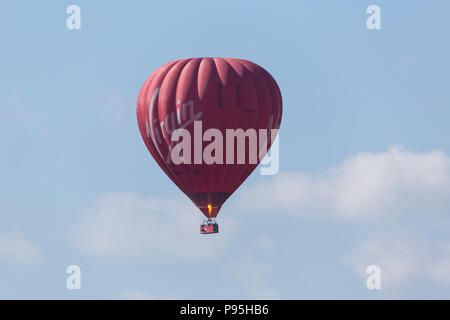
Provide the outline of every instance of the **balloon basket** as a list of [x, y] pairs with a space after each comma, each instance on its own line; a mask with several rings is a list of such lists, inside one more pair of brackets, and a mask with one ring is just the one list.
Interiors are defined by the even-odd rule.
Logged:
[[209, 219], [205, 221], [200, 226], [200, 234], [207, 234], [218, 233], [219, 231], [219, 227], [215, 220], [211, 219]]

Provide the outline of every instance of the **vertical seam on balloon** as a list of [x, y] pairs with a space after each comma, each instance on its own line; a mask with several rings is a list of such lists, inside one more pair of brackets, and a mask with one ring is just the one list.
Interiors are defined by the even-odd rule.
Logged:
[[[196, 94], [197, 102], [196, 104], [201, 112], [202, 112], [202, 132], [204, 129], [203, 125], [203, 121], [205, 118], [206, 113], [207, 115], [207, 110], [200, 110], [199, 84], [200, 70], [202, 64], [207, 58], [202, 58], [199, 64], [198, 63], [196, 78]], [[208, 190], [209, 185], [210, 181], [207, 181], [206, 173], [206, 169], [208, 165], [206, 164], [203, 165], [204, 161], [203, 156], [203, 131], [202, 133], [202, 137], [201, 141], [202, 145], [201, 150], [202, 168], [201, 177], [200, 181], [202, 181], [202, 183], [207, 185], [207, 187], [203, 186], [204, 190]], [[196, 189], [196, 192], [202, 192], [200, 187]], [[208, 108], [209, 106], [204, 104], [203, 108]]]
[[[220, 181], [217, 183], [219, 190], [224, 191], [224, 187], [225, 187], [224, 183], [227, 173], [229, 166], [226, 162], [226, 152], [225, 153], [223, 156], [225, 157], [223, 166], [222, 177], [221, 181]], [[220, 79], [220, 83], [221, 81], [219, 73], [219, 70], [217, 66], [217, 61], [221, 61], [222, 62], [229, 68], [230, 68], [229, 64], [226, 62], [224, 58], [214, 58], [214, 60], [216, 67], [218, 78]], [[220, 111], [221, 113], [225, 111], [225, 107], [222, 107]], [[226, 127], [224, 127], [225, 135], [225, 139], [226, 137]], [[226, 145], [226, 141], [224, 141], [225, 145]], [[225, 151], [226, 149], [226, 147], [225, 146]]]
[[[260, 103], [260, 99], [258, 87], [258, 83], [257, 83], [255, 75], [247, 68], [245, 64], [242, 64], [243, 68], [247, 70], [248, 73], [253, 80], [256, 95], [255, 114], [256, 112], [254, 123], [253, 125], [256, 129], [258, 122], [259, 124], [258, 118], [260, 115], [259, 109]], [[247, 165], [245, 170], [249, 170], [247, 177], [252, 173], [259, 163], [259, 158], [258, 160], [259, 152], [259, 133], [257, 130], [256, 135], [256, 144], [257, 142], [256, 151], [256, 165], [250, 164], [250, 153], [249, 156], [249, 164]], [[236, 185], [236, 189], [242, 184], [245, 180], [238, 184]]]
[[[223, 181], [223, 182], [227, 183], [223, 186], [230, 187], [229, 178], [230, 173], [228, 164], [227, 166], [226, 164], [226, 168]], [[228, 66], [234, 73], [236, 76], [237, 82], [240, 80], [239, 75], [235, 69], [233, 67], [227, 60], [229, 59], [232, 60], [229, 58], [225, 58], [223, 59]], [[242, 108], [237, 107], [238, 115], [237, 124], [236, 128], [240, 128], [241, 114]], [[236, 152], [234, 152], [234, 153], [233, 157], [237, 159], [237, 155]], [[236, 87], [238, 86], [238, 82], [237, 84], [236, 82]], [[230, 189], [231, 193], [233, 191], [235, 191]], [[236, 150], [234, 150], [237, 151], [237, 147]], [[237, 100], [236, 103], [237, 105]], [[233, 161], [234, 163], [234, 158]]]
[[[250, 164], [245, 165], [247, 164], [243, 163], [242, 168], [238, 167], [236, 171], [230, 176], [229, 181], [232, 181], [231, 188], [231, 190], [236, 190], [245, 180], [240, 181], [241, 176], [245, 173], [245, 171], [249, 169], [250, 165]], [[250, 76], [253, 80], [254, 85], [255, 84], [255, 94], [257, 98], [256, 105], [256, 113], [257, 111], [257, 107], [259, 103], [259, 99], [258, 92], [256, 85], [256, 82], [253, 74], [246, 68], [244, 64], [240, 64], [243, 68]], [[245, 105], [244, 108], [240, 108], [240, 112], [245, 112]], [[239, 183], [233, 182], [234, 181], [239, 181]], [[250, 155], [248, 160], [250, 161]], [[250, 173], [255, 169], [253, 168], [251, 172]], [[257, 124], [257, 120], [256, 118], [256, 122]], [[257, 154], [258, 156], [258, 151]]]
[[[185, 63], [176, 74], [175, 90], [174, 91], [173, 101], [170, 101], [175, 107], [176, 105], [176, 94], [180, 76], [185, 67], [187, 66], [192, 59], [181, 59], [177, 64], [173, 65], [171, 69], [175, 67], [180, 63], [185, 62]], [[190, 182], [190, 179], [189, 179], [182, 174], [178, 175], [180, 180], [182, 181], [185, 188], [186, 192], [192, 192], [193, 186]], [[182, 169], [186, 169], [186, 166], [189, 170], [188, 165], [182, 164], [181, 167]], [[171, 152], [170, 147], [170, 141], [168, 146], [166, 142], [169, 153]], [[158, 114], [158, 120], [161, 121], [161, 119], [159, 119], [159, 112]]]
[[[224, 163], [223, 164], [220, 168], [222, 176], [222, 177], [221, 181], [215, 179], [217, 179], [217, 175], [219, 168], [215, 166], [215, 170], [214, 177], [216, 182], [215, 185], [217, 186], [215, 191], [220, 192], [218, 191], [223, 191], [224, 183], [225, 176], [228, 169], [228, 165], [226, 163], [226, 152], [223, 155], [223, 159]], [[216, 69], [217, 79], [220, 83], [221, 86], [223, 87], [222, 81], [220, 77], [218, 65], [218, 61], [222, 62], [229, 67], [227, 63], [225, 62], [224, 58], [213, 58]], [[218, 130], [221, 127], [220, 122], [221, 114], [226, 110], [224, 106], [223, 108], [218, 109], [217, 117], [218, 116], [217, 126]], [[224, 126], [224, 130], [226, 131], [226, 129]], [[226, 151], [226, 147], [225, 150]]]
[[[194, 100], [195, 98], [193, 114], [196, 115], [195, 111], [196, 105], [198, 109], [198, 95], [197, 90], [198, 92], [198, 86], [197, 81], [194, 81], [195, 88], [193, 88], [195, 95]], [[191, 189], [190, 193], [192, 193], [197, 192], [198, 188], [198, 184], [196, 183], [195, 179], [186, 179], [189, 181]], [[178, 87], [180, 76], [182, 72], [190, 62], [196, 59], [195, 57], [194, 59], [190, 59], [188, 63], [185, 64], [180, 72], [180, 74], [178, 77], [177, 83], [177, 87]], [[200, 61], [200, 62], [196, 68], [195, 73], [196, 71], [196, 75], [194, 78], [198, 79], [198, 69], [200, 64], [202, 60], [202, 58], [196, 58], [201, 60]], [[189, 165], [185, 166], [189, 169], [194, 169], [195, 163], [194, 162]], [[192, 141], [191, 140], [191, 145], [192, 147], [192, 143], [196, 143]], [[195, 132], [193, 128], [194, 133], [195, 135]], [[192, 138], [195, 139], [195, 136]], [[192, 158], [192, 154], [191, 152], [191, 156]], [[194, 151], [196, 150], [191, 150]]]
[[[219, 89], [219, 92], [220, 98], [216, 114], [216, 129], [219, 130], [220, 126], [220, 112], [222, 111], [223, 99], [223, 90], [221, 81], [219, 76], [219, 72], [217, 66], [216, 58], [213, 58], [215, 76], [216, 76], [217, 85]], [[217, 173], [217, 165], [214, 165], [213, 170], [213, 175], [212, 184], [215, 185]], [[217, 192], [220, 191], [214, 188], [213, 192]], [[223, 158], [224, 157], [224, 153], [222, 149], [222, 156]], [[225, 160], [222, 158], [222, 162], [223, 161]], [[220, 210], [220, 208], [217, 209]]]
[[[264, 90], [268, 91], [267, 92], [267, 95], [270, 100], [270, 103], [268, 103], [270, 109], [269, 112], [270, 115], [273, 115], [273, 100], [272, 93], [270, 89], [271, 88], [265, 76], [264, 75], [264, 70], [262, 67], [259, 69], [259, 73], [263, 76], [261, 78], [265, 86], [264, 85]], [[267, 135], [266, 140], [266, 155], [267, 153], [270, 145], [267, 141], [267, 137], [268, 139], [269, 135]], [[266, 127], [262, 128], [265, 129], [270, 130], [270, 127], [269, 129], [267, 125]]]
[[[187, 185], [184, 179], [182, 179], [181, 175], [174, 174], [174, 169], [173, 171], [172, 167], [167, 164], [167, 159], [163, 157], [162, 160], [165, 164], [171, 174], [174, 178], [181, 185], [183, 189], [187, 189], [186, 187]], [[176, 62], [172, 65], [171, 65], [161, 80], [159, 84], [159, 88], [161, 88], [163, 83], [166, 78], [168, 73], [177, 65], [182, 61], [184, 60], [182, 59]], [[159, 111], [160, 104], [160, 100], [158, 97], [158, 102], [156, 105], [156, 110], [155, 112], [157, 117], [158, 123], [159, 126], [160, 124]], [[164, 143], [166, 143], [165, 141], [164, 139]]]
[[[151, 78], [145, 90], [144, 95], [143, 108], [142, 112], [145, 113], [146, 103], [145, 103], [147, 99], [148, 93], [153, 84], [153, 82], [155, 82], [157, 77], [168, 68], [170, 69], [169, 64], [171, 63], [168, 63], [163, 66], [157, 69], [150, 77]], [[167, 165], [162, 157], [157, 156], [161, 154], [156, 150], [155, 157], [154, 155], [155, 160], [160, 167], [178, 187], [182, 186], [182, 185], [174, 176], [173, 178], [167, 173], [172, 173], [170, 169]], [[155, 145], [151, 143], [149, 143], [149, 148], [156, 149]], [[150, 140], [148, 138], [143, 140], [147, 146], [146, 140]], [[152, 156], [153, 156], [153, 153], [149, 150]], [[152, 121], [151, 117], [148, 121]]]
[[[269, 130], [279, 127], [282, 103], [280, 99], [281, 99], [281, 93], [276, 82], [270, 74], [269, 72], [262, 68], [264, 79], [269, 89], [272, 101], [271, 106], [271, 113], [273, 118], [271, 127], [267, 129]], [[272, 131], [268, 136], [267, 153], [272, 146], [273, 139], [274, 140], [277, 134], [272, 138]], [[278, 92], [279, 99], [277, 99], [276, 94], [273, 90], [277, 90]], [[277, 108], [276, 115], [274, 108]], [[278, 108], [277, 106], [278, 103]]]
[[223, 93], [222, 86], [218, 81], [217, 85], [218, 93], [219, 98], [218, 96], [218, 106], [221, 107], [222, 107], [223, 101]]
[[[269, 88], [271, 88], [271, 92], [272, 98], [274, 100], [273, 93], [272, 95], [273, 90], [277, 90], [279, 99], [275, 99], [276, 101], [273, 101], [272, 105], [272, 114], [274, 118], [273, 119], [272, 129], [279, 125], [281, 118], [282, 105], [281, 96], [281, 92], [278, 86], [273, 78], [269, 73], [269, 72], [264, 69], [263, 68], [264, 73], [263, 71], [264, 78], [268, 84]], [[278, 105], [276, 114], [275, 115], [274, 109], [275, 103]]]

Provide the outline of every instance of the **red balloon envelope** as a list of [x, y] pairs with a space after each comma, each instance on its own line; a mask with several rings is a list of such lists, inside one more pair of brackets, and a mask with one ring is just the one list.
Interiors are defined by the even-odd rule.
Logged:
[[[269, 148], [275, 136], [267, 139], [267, 148], [259, 149], [260, 156], [255, 163], [246, 159], [250, 157], [248, 148], [245, 149], [245, 163], [239, 163], [237, 147], [225, 148], [227, 129], [255, 129], [258, 134], [260, 129], [269, 130], [279, 128], [282, 114], [282, 100], [280, 91], [275, 81], [268, 72], [256, 64], [245, 60], [229, 58], [193, 58], [179, 60], [168, 63], [155, 70], [145, 82], [139, 94], [137, 105], [137, 117], [141, 135], [149, 151], [160, 167], [169, 177], [195, 204], [207, 218], [215, 218], [223, 204], [254, 170]], [[217, 160], [210, 165], [198, 156], [198, 151], [194, 156], [195, 150], [205, 150], [214, 139], [200, 136], [209, 129], [218, 129], [223, 136], [223, 161]], [[192, 150], [192, 160], [177, 164], [170, 158], [176, 142], [172, 141], [172, 135], [176, 129], [184, 129], [190, 133], [192, 138], [189, 144]], [[198, 138], [198, 131], [194, 131], [194, 122], [201, 123], [201, 132]], [[219, 153], [215, 151], [215, 159], [219, 159]], [[233, 161], [226, 161], [228, 154]], [[258, 147], [262, 138], [258, 135]]]

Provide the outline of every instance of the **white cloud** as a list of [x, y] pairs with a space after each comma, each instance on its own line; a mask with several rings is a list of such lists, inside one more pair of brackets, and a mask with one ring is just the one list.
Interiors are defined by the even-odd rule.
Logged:
[[376, 265], [381, 268], [382, 280], [382, 285], [383, 289], [391, 289], [397, 287], [406, 285], [418, 277], [422, 277], [426, 269], [421, 261], [424, 255], [423, 244], [413, 239], [413, 237], [402, 237], [390, 235], [383, 235], [364, 242], [361, 247], [356, 252], [351, 255], [350, 261], [350, 265], [354, 271], [362, 277], [367, 278], [366, 270], [369, 265]]
[[237, 229], [237, 225], [234, 220], [227, 218], [220, 220], [221, 232], [211, 235], [199, 235], [199, 228], [201, 215], [194, 206], [187, 201], [181, 203], [170, 199], [164, 200], [149, 198], [133, 193], [117, 193], [103, 196], [99, 199], [94, 207], [88, 210], [82, 222], [71, 231], [71, 242], [74, 247], [90, 255], [107, 257], [132, 258], [146, 260], [167, 260], [198, 261], [219, 256], [223, 250], [233, 237]]
[[[400, 147], [390, 147], [387, 152], [374, 153], [366, 152], [350, 156], [338, 165], [327, 170], [310, 174], [297, 172], [281, 173], [273, 178], [246, 188], [242, 193], [236, 205], [245, 206], [249, 212], [283, 214], [304, 219], [331, 219], [352, 222], [365, 221], [359, 225], [359, 232], [368, 231], [376, 236], [368, 238], [366, 233], [355, 251], [347, 261], [350, 267], [363, 279], [367, 279], [366, 269], [370, 265], [380, 265], [382, 272], [382, 293], [402, 295], [410, 288], [420, 286], [437, 288], [450, 285], [450, 244], [440, 244], [438, 234], [445, 234], [448, 225], [450, 208], [450, 158], [443, 152], [438, 150], [427, 152], [412, 152]], [[267, 193], [267, 197], [260, 196]]]
[[0, 234], [0, 259], [14, 265], [33, 266], [41, 264], [44, 260], [43, 255], [38, 245], [35, 244], [26, 239], [25, 235], [20, 231], [14, 230], [8, 233]]
[[[370, 223], [359, 224], [366, 230], [370, 229], [376, 236], [367, 240], [366, 233], [357, 250], [347, 260], [349, 265], [362, 279], [361, 286], [368, 276], [365, 272], [368, 265], [376, 264], [382, 268], [382, 293], [402, 292], [419, 284], [445, 289], [450, 283], [450, 243], [438, 243], [439, 236], [434, 237], [435, 232], [442, 232], [442, 221], [447, 221], [450, 197], [450, 159], [441, 151], [417, 153], [393, 146], [387, 152], [375, 153], [359, 153], [350, 157], [334, 168], [312, 174], [293, 173], [277, 175], [273, 181], [246, 187], [237, 204], [259, 212], [286, 213], [294, 217], [323, 218], [332, 218], [350, 221], [373, 219]], [[119, 193], [102, 196], [87, 212], [81, 223], [72, 230], [71, 244], [84, 252], [96, 256], [158, 260], [200, 261], [206, 258], [217, 258], [234, 236], [237, 226], [236, 222], [226, 217], [221, 221], [221, 233], [207, 237], [199, 235], [198, 227], [201, 216], [190, 202], [155, 199], [132, 193]], [[231, 256], [224, 265], [226, 273], [238, 281], [245, 293], [252, 298], [280, 298], [280, 292], [271, 285], [270, 278], [272, 271], [271, 259], [276, 252], [272, 234], [255, 236], [255, 251]], [[122, 293], [123, 298], [134, 297], [153, 298], [145, 293], [130, 291]], [[398, 228], [411, 229], [411, 220], [418, 233], [431, 235], [420, 237], [415, 234], [405, 233]], [[397, 223], [386, 223], [388, 217], [397, 217]], [[271, 197], [260, 197], [268, 193]]]
[[393, 234], [381, 234], [364, 242], [362, 246], [349, 257], [349, 265], [357, 274], [363, 278], [367, 278], [366, 269], [369, 265], [377, 265], [381, 268], [382, 290], [391, 293], [399, 290], [404, 291], [415, 285], [428, 283], [439, 286], [445, 286], [450, 285], [450, 250], [448, 250], [450, 243], [437, 243], [431, 240], [427, 240], [417, 234], [401, 232]]
[[[405, 213], [410, 214], [444, 214], [450, 206], [450, 158], [441, 151], [435, 151], [420, 153], [415, 153], [399, 147], [391, 147], [387, 152], [375, 153], [359, 153], [348, 158], [339, 165], [326, 171], [309, 174], [294, 172], [280, 174], [274, 177], [272, 181], [266, 181], [245, 189], [240, 199], [240, 205], [245, 205], [250, 211], [286, 213], [291, 215], [307, 217], [335, 217], [347, 219], [360, 219], [384, 217]], [[261, 198], [261, 194], [266, 194], [271, 196]]]

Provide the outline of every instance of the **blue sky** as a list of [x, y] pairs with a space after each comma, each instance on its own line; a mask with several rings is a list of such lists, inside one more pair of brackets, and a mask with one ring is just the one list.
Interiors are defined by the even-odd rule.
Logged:
[[[449, 1], [282, 1], [174, 1], [68, 1], [31, 3], [27, 1], [3, 1], [0, 7], [0, 72], [0, 298], [114, 299], [119, 298], [282, 298], [286, 299], [309, 298], [450, 298], [450, 122], [450, 52]], [[284, 106], [280, 135], [280, 174], [264, 177], [255, 172], [224, 206], [218, 219], [223, 231], [212, 238], [198, 235], [201, 214], [154, 163], [140, 138], [135, 117], [135, 106], [140, 87], [153, 70], [170, 60], [199, 56], [237, 57], [253, 61], [270, 71], [281, 88]], [[367, 290], [365, 268], [374, 263], [382, 269], [382, 290]], [[366, 8], [373, 3], [381, 7], [382, 30], [370, 31], [366, 28]], [[65, 269], [72, 264], [81, 266], [82, 290], [67, 290]], [[81, 30], [66, 29], [66, 9], [71, 3], [81, 6]], [[207, 290], [197, 284], [206, 277], [213, 287]]]

